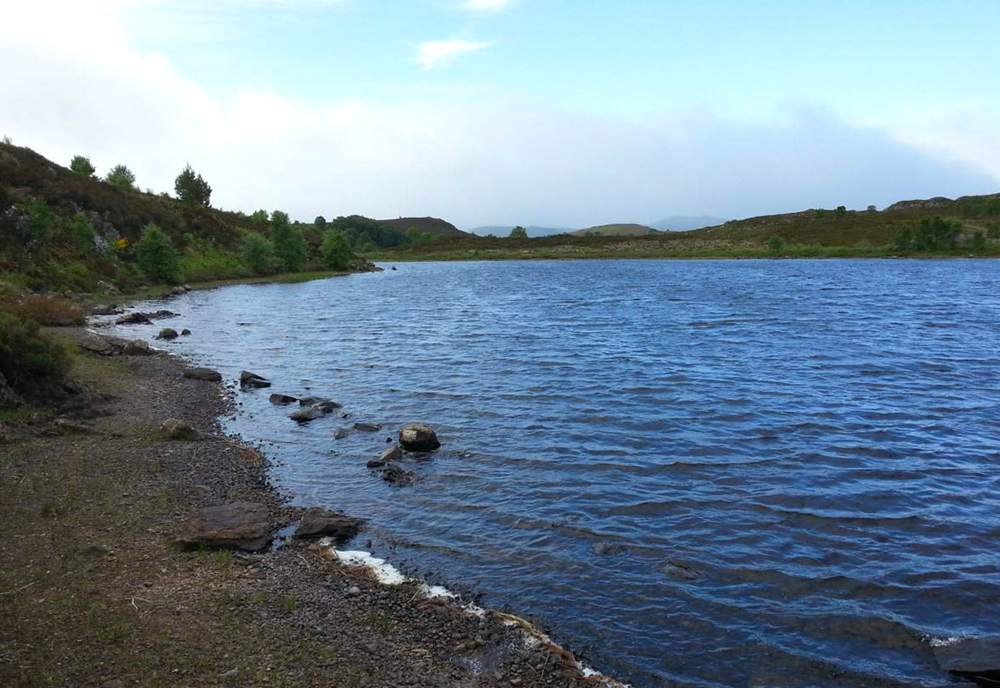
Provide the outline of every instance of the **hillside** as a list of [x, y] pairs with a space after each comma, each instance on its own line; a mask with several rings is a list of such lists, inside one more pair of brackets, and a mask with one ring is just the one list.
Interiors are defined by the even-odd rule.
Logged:
[[407, 217], [385, 220], [377, 220], [378, 224], [406, 233], [412, 232], [431, 235], [436, 238], [449, 237], [469, 236], [469, 234], [459, 229], [452, 224], [442, 219], [431, 217]]
[[663, 231], [685, 231], [723, 224], [727, 219], [711, 216], [670, 216], [648, 224], [651, 227]]
[[580, 237], [591, 237], [595, 236], [602, 237], [620, 237], [643, 236], [659, 234], [659, 231], [650, 227], [644, 225], [632, 223], [623, 223], [621, 224], [613, 224], [599, 225], [573, 231], [567, 233], [571, 236]]

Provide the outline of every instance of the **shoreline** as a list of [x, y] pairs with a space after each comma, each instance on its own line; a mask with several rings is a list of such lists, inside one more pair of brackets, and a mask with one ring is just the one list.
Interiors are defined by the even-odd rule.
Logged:
[[[623, 686], [589, 669], [523, 618], [470, 605], [445, 589], [397, 574], [388, 580], [363, 557], [364, 529], [343, 551], [322, 540], [276, 539], [277, 546], [260, 553], [201, 547], [186, 552], [175, 543], [186, 522], [202, 508], [240, 500], [263, 506], [272, 533], [295, 524], [305, 509], [293, 507], [270, 481], [269, 460], [255, 449], [220, 432], [219, 417], [233, 410], [235, 398], [217, 383], [184, 378], [188, 363], [163, 351], [145, 355], [101, 355], [81, 349], [72, 377], [78, 386], [70, 407], [6, 415], [0, 427], [0, 475], [11, 496], [0, 508], [12, 536], [0, 544], [0, 613], [14, 621], [0, 631], [0, 680], [6, 685], [328, 685], [334, 675], [342, 686]], [[167, 419], [179, 419], [195, 430], [197, 440], [166, 440], [159, 427]], [[48, 332], [62, 340], [93, 345], [96, 335], [83, 328], [52, 328]]]

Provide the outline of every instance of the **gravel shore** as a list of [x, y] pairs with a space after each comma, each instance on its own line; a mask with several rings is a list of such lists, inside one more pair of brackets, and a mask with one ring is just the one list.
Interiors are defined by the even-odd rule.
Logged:
[[[428, 596], [419, 581], [384, 586], [365, 568], [338, 563], [330, 550], [314, 541], [286, 540], [284, 545], [256, 555], [216, 549], [186, 551], [174, 544], [179, 525], [202, 508], [236, 500], [265, 504], [275, 530], [295, 523], [302, 510], [288, 506], [269, 484], [267, 460], [256, 451], [221, 434], [216, 420], [231, 407], [220, 384], [183, 377], [184, 364], [163, 354], [101, 356], [81, 350], [74, 366], [75, 401], [62, 408], [7, 414], [0, 423], [0, 512], [5, 534], [0, 547], [0, 686], [535, 686], [570, 687], [619, 685], [600, 676], [586, 677], [574, 657], [513, 617], [488, 610], [476, 616], [454, 599]], [[159, 426], [167, 419], [181, 419], [200, 433], [196, 441], [165, 440]], [[59, 328], [53, 335], [78, 342], [89, 336], [81, 329]]]

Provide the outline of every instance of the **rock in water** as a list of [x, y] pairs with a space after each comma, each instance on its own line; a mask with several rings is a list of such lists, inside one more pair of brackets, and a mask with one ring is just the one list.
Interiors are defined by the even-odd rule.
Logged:
[[180, 334], [183, 336], [187, 336], [191, 335], [191, 330], [186, 328], [182, 329], [182, 330]]
[[200, 546], [234, 548], [249, 551], [258, 551], [268, 546], [273, 538], [268, 510], [264, 505], [252, 502], [236, 501], [213, 507], [204, 508], [199, 511], [198, 515], [182, 524], [176, 543], [184, 548], [192, 548]]
[[379, 425], [365, 422], [358, 422], [353, 425], [354, 429], [363, 432], [376, 432], [382, 428]]
[[322, 410], [314, 406], [301, 409], [292, 413], [289, 417], [293, 420], [299, 423], [306, 423], [319, 418], [325, 415]]
[[298, 399], [292, 396], [281, 394], [271, 394], [269, 398], [270, 403], [277, 405], [288, 405], [294, 403], [298, 401]]
[[382, 479], [390, 484], [399, 486], [411, 484], [413, 480], [413, 474], [405, 470], [394, 464], [389, 464], [382, 472]]
[[398, 460], [402, 457], [402, 453], [399, 447], [395, 445], [383, 451], [380, 456], [367, 462], [367, 467], [372, 468], [376, 468], [384, 466], [390, 462]]
[[164, 439], [176, 441], [193, 441], [199, 439], [200, 433], [187, 422], [176, 419], [169, 419], [160, 424], [160, 431]]
[[271, 382], [261, 376], [251, 372], [243, 370], [240, 375], [240, 384], [241, 388], [246, 389], [265, 388], [271, 386]]
[[338, 428], [334, 434], [334, 439], [338, 440], [346, 438], [349, 434], [348, 430], [344, 428]]
[[145, 314], [140, 312], [129, 313], [116, 319], [116, 324], [150, 324], [151, 322], [150, 318]]
[[403, 448], [408, 451], [421, 452], [428, 452], [438, 449], [441, 445], [433, 429], [426, 425], [422, 424], [410, 424], [401, 429], [399, 435], [399, 441]]
[[982, 686], [993, 686], [1000, 685], [1000, 637], [992, 638], [966, 638], [932, 646], [935, 658], [942, 669], [972, 681]]
[[186, 378], [214, 382], [221, 382], [222, 378], [221, 374], [217, 371], [205, 368], [191, 368], [184, 371], [184, 378]]
[[314, 507], [306, 511], [294, 534], [295, 538], [307, 538], [329, 536], [341, 542], [349, 539], [358, 533], [357, 532], [363, 521], [345, 515], [318, 507]]
[[162, 328], [158, 334], [156, 338], [163, 340], [171, 340], [176, 339], [178, 335], [177, 331], [171, 328]]

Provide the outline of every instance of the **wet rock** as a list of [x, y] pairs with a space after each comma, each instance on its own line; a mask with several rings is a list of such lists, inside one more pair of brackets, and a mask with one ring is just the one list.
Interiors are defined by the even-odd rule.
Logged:
[[201, 546], [239, 549], [247, 551], [260, 551], [269, 545], [273, 538], [268, 510], [263, 504], [243, 501], [236, 501], [221, 505], [201, 509], [195, 517], [183, 523], [175, 540], [178, 545], [185, 548], [193, 548]]
[[301, 407], [317, 407], [325, 413], [332, 413], [333, 411], [343, 407], [339, 403], [329, 399], [317, 397], [306, 397], [298, 400]]
[[355, 536], [363, 522], [354, 518], [318, 507], [307, 509], [293, 535], [297, 538], [332, 537], [341, 542], [345, 541]]
[[122, 355], [130, 356], [149, 355], [153, 353], [148, 343], [143, 340], [129, 340], [123, 343], [121, 350]]
[[353, 424], [353, 428], [358, 431], [365, 432], [376, 432], [381, 429], [380, 425], [364, 422], [358, 422]]
[[298, 399], [292, 396], [277, 393], [269, 395], [269, 402], [276, 405], [289, 405], [298, 401]]
[[338, 440], [346, 438], [349, 434], [349, 431], [345, 428], [338, 428], [334, 434], [334, 439]]
[[594, 544], [593, 549], [594, 553], [601, 556], [617, 555], [625, 552], [625, 547], [622, 545], [614, 543], [602, 542]]
[[187, 422], [177, 419], [169, 419], [160, 424], [160, 432], [162, 437], [167, 440], [178, 441], [193, 441], [200, 438], [200, 433]]
[[154, 312], [145, 314], [149, 319], [162, 319], [176, 317], [180, 314], [165, 309], [161, 309]]
[[186, 328], [185, 328], [180, 332], [181, 336], [187, 336], [191, 335], [191, 330]]
[[123, 313], [123, 311], [115, 305], [111, 304], [112, 305], [96, 306], [90, 311], [94, 315], [102, 316], [117, 315]]
[[322, 417], [325, 415], [323, 411], [317, 407], [312, 406], [298, 410], [288, 416], [293, 420], [299, 423], [307, 423]]
[[171, 328], [162, 328], [158, 334], [156, 338], [162, 340], [171, 340], [176, 339], [178, 335], [177, 331]]
[[184, 378], [213, 382], [221, 382], [222, 378], [221, 374], [217, 371], [206, 368], [190, 368], [184, 371]]
[[121, 325], [134, 324], [151, 324], [151, 319], [145, 314], [141, 312], [136, 312], [124, 315], [116, 319], [115, 323]]
[[402, 452], [399, 447], [395, 445], [383, 451], [378, 458], [367, 461], [367, 467], [372, 468], [376, 468], [384, 466], [392, 462], [402, 458]]
[[100, 355], [110, 356], [120, 352], [121, 346], [114, 345], [111, 340], [105, 338], [100, 336], [88, 333], [77, 341], [79, 348]]
[[692, 580], [696, 579], [700, 576], [701, 572], [695, 568], [679, 561], [673, 560], [669, 560], [660, 568], [661, 572], [669, 576], [683, 580]]
[[245, 370], [240, 373], [240, 386], [244, 389], [253, 389], [270, 387], [272, 382], [257, 374]]
[[190, 287], [183, 285], [172, 288], [168, 293], [167, 296], [179, 296], [184, 294], [190, 291]]
[[414, 477], [412, 473], [401, 468], [397, 465], [391, 464], [383, 469], [381, 478], [388, 483], [393, 485], [400, 486], [408, 485], [412, 483]]
[[950, 642], [933, 645], [933, 652], [936, 660], [942, 669], [972, 681], [981, 686], [993, 686], [1000, 685], [1000, 636], [991, 638], [963, 638]]
[[410, 424], [401, 429], [399, 433], [399, 441], [402, 448], [408, 451], [421, 452], [426, 452], [435, 450], [441, 446], [433, 429], [424, 424]]

